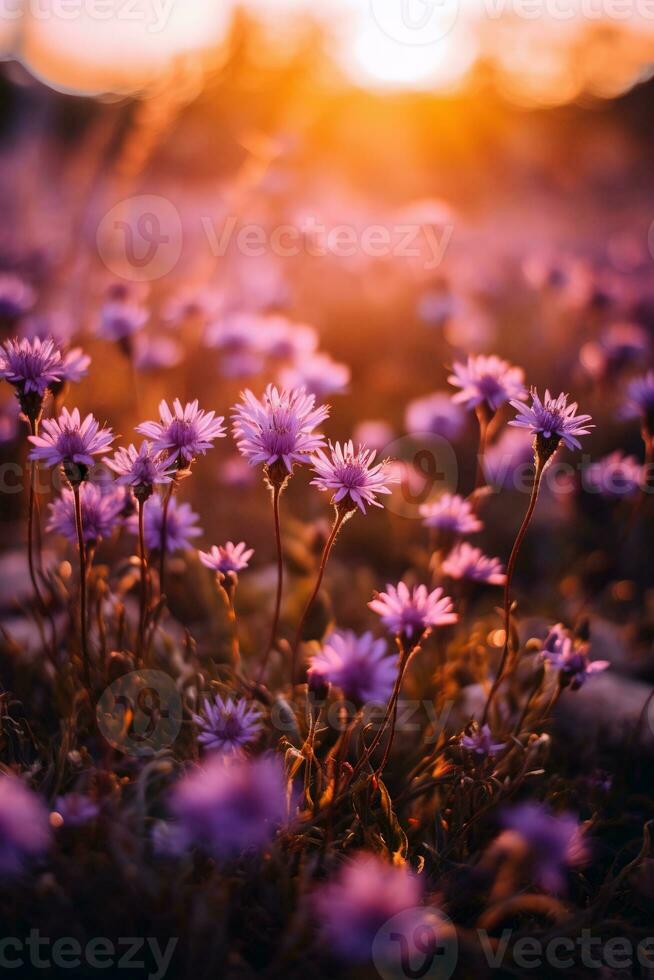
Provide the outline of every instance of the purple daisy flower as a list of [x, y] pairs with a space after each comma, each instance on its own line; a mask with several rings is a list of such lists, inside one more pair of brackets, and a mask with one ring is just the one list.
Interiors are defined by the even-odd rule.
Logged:
[[170, 458], [154, 453], [152, 445], [145, 439], [138, 450], [133, 443], [116, 451], [112, 460], [106, 459], [107, 466], [117, 474], [116, 482], [120, 485], [132, 487], [137, 498], [148, 499], [155, 485], [170, 483], [176, 470]]
[[223, 699], [217, 695], [211, 704], [206, 698], [203, 703], [202, 713], [192, 715], [194, 721], [200, 729], [197, 739], [199, 743], [209, 750], [217, 751], [224, 755], [240, 755], [244, 749], [256, 739], [261, 729], [260, 711], [253, 704], [243, 699], [237, 701], [227, 698]]
[[0, 377], [4, 378], [15, 387], [18, 395], [22, 397], [33, 393], [39, 400], [43, 398], [47, 389], [62, 379], [63, 373], [62, 354], [51, 338], [42, 340], [38, 337], [32, 340], [24, 339], [7, 340], [0, 348]]
[[334, 394], [341, 394], [345, 392], [350, 382], [351, 376], [351, 371], [348, 365], [336, 361], [329, 355], [323, 352], [318, 352], [303, 357], [291, 366], [282, 369], [279, 374], [279, 383], [288, 388], [302, 387], [309, 393], [318, 398], [322, 398]]
[[452, 398], [453, 402], [463, 404], [470, 409], [474, 409], [485, 404], [493, 415], [501, 405], [508, 401], [526, 398], [523, 369], [511, 365], [506, 361], [494, 355], [470, 355], [466, 364], [456, 362], [453, 367], [453, 374], [448, 377], [449, 384], [461, 389]]
[[405, 416], [405, 426], [408, 433], [427, 433], [439, 436], [453, 441], [459, 438], [466, 424], [465, 412], [458, 404], [454, 404], [450, 395], [445, 392], [437, 392], [415, 400], [409, 403]]
[[78, 408], [70, 412], [65, 407], [58, 419], [45, 419], [42, 424], [42, 435], [30, 436], [29, 440], [34, 445], [29, 458], [42, 461], [48, 466], [63, 465], [69, 480], [79, 482], [86, 478], [86, 469], [93, 465], [93, 456], [105, 454], [114, 438], [111, 428], [102, 428], [92, 414], [88, 414], [82, 422]]
[[[117, 490], [104, 490], [95, 483], [85, 482], [80, 486], [80, 497], [83, 537], [86, 543], [96, 543], [102, 539], [109, 537], [119, 522], [122, 515], [124, 504], [123, 494]], [[49, 519], [46, 527], [47, 531], [61, 535], [73, 543], [77, 541], [74, 491], [64, 488], [60, 496], [49, 505]]]
[[536, 438], [537, 449], [550, 457], [562, 440], [568, 449], [581, 449], [581, 444], [577, 437], [589, 434], [591, 426], [591, 415], [576, 415], [578, 404], [574, 402], [568, 405], [568, 395], [561, 392], [555, 400], [547, 389], [542, 402], [535, 387], [531, 389], [532, 406], [527, 406], [516, 400], [511, 401], [512, 406], [519, 412], [515, 419], [510, 421], [509, 425], [528, 429]]
[[124, 301], [112, 301], [105, 304], [101, 312], [101, 317], [97, 332], [99, 336], [107, 340], [119, 342], [127, 340], [144, 327], [149, 317], [149, 313], [147, 309], [137, 304]]
[[501, 850], [507, 850], [517, 856], [524, 854], [530, 875], [538, 886], [549, 892], [560, 892], [564, 889], [566, 869], [582, 866], [588, 861], [589, 850], [583, 836], [583, 831], [578, 821], [572, 814], [566, 813], [555, 815], [547, 807], [535, 802], [525, 802], [505, 811], [503, 822], [505, 830], [495, 844]]
[[462, 736], [459, 741], [459, 744], [468, 751], [480, 757], [486, 757], [495, 755], [503, 749], [506, 743], [494, 742], [492, 733], [488, 723], [480, 727], [475, 725], [470, 733]]
[[369, 608], [381, 617], [381, 620], [393, 635], [404, 637], [411, 642], [416, 642], [428, 631], [435, 627], [455, 623], [459, 617], [453, 610], [452, 599], [444, 594], [440, 587], [430, 592], [425, 585], [414, 586], [410, 591], [405, 582], [399, 582], [397, 586], [387, 585], [387, 591], [376, 594], [374, 599], [368, 603]]
[[309, 674], [312, 685], [319, 678], [326, 684], [331, 684], [340, 689], [345, 697], [359, 706], [371, 701], [387, 702], [391, 694], [398, 670], [397, 657], [387, 656], [386, 640], [374, 638], [370, 631], [359, 636], [352, 631], [338, 631], [332, 633], [324, 642], [322, 648], [311, 658]]
[[282, 764], [276, 756], [264, 756], [256, 759], [236, 758], [227, 765], [221, 756], [213, 756], [200, 768], [189, 773], [173, 789], [172, 808], [189, 843], [207, 850], [218, 857], [230, 857], [250, 849], [261, 849], [271, 840], [277, 827], [285, 821], [287, 809], [287, 790]]
[[48, 813], [40, 798], [28, 789], [14, 776], [0, 774], [0, 875], [8, 877], [20, 873], [29, 858], [38, 856], [47, 850], [50, 840]]
[[147, 421], [137, 426], [136, 431], [152, 439], [154, 449], [158, 451], [168, 450], [180, 469], [185, 468], [199, 455], [204, 455], [208, 449], [212, 448], [214, 439], [225, 437], [224, 418], [215, 416], [215, 411], [206, 412], [200, 409], [197, 399], [183, 406], [179, 399], [174, 399], [172, 413], [165, 399], [161, 401], [159, 406], [160, 422]]
[[639, 491], [643, 481], [644, 473], [644, 467], [635, 457], [626, 455], [618, 450], [589, 466], [584, 473], [584, 480], [585, 488], [608, 497], [631, 495]]
[[279, 389], [269, 384], [261, 400], [257, 399], [249, 389], [242, 394], [242, 404], [237, 405], [233, 412], [233, 431], [239, 451], [252, 465], [263, 464], [268, 468], [277, 463], [282, 464], [287, 473], [291, 472], [294, 464], [310, 462], [310, 454], [324, 445], [324, 437], [313, 430], [329, 416], [329, 406], [315, 407], [315, 396], [306, 393], [304, 389]]
[[654, 371], [650, 370], [645, 375], [634, 379], [627, 385], [625, 405], [623, 411], [623, 416], [627, 418], [642, 418], [647, 424], [650, 431], [654, 430]]
[[[201, 535], [203, 530], [196, 523], [199, 518], [188, 503], [180, 503], [174, 495], [169, 501], [166, 528], [166, 553], [171, 554], [179, 550], [186, 551], [192, 548], [191, 539]], [[163, 516], [163, 505], [161, 497], [155, 494], [150, 499], [144, 509], [144, 535], [147, 548], [153, 550], [161, 548]], [[127, 527], [131, 533], [138, 534], [138, 516], [134, 514], [128, 518]]]
[[589, 656], [588, 644], [579, 640], [575, 641], [570, 634], [560, 623], [553, 627], [543, 643], [541, 654], [543, 660], [559, 672], [559, 678], [562, 686], [569, 686], [571, 690], [578, 690], [591, 675], [602, 672], [610, 667], [610, 662], [603, 660], [590, 661]]
[[504, 585], [506, 578], [503, 567], [499, 559], [486, 556], [482, 551], [466, 542], [460, 542], [449, 554], [443, 562], [441, 568], [443, 574], [455, 579], [465, 579], [470, 581], [495, 585]]
[[313, 903], [323, 942], [329, 950], [345, 960], [360, 962], [371, 959], [373, 942], [378, 932], [387, 921], [405, 910], [415, 910], [421, 900], [421, 888], [418, 880], [405, 867], [395, 866], [368, 852], [360, 852], [343, 865], [335, 877], [319, 887], [314, 896]]
[[460, 535], [474, 533], [482, 530], [483, 524], [476, 516], [471, 503], [460, 495], [445, 493], [435, 501], [429, 502], [420, 506], [419, 511], [423, 519], [424, 526], [451, 534]]
[[83, 793], [72, 792], [65, 795], [57, 797], [54, 807], [53, 816], [61, 818], [55, 822], [59, 825], [74, 827], [82, 826], [95, 820], [100, 812], [100, 806], [97, 801], [91, 799]]
[[355, 452], [353, 441], [342, 444], [329, 442], [330, 459], [322, 449], [317, 450], [312, 460], [312, 464], [316, 477], [310, 482], [322, 491], [334, 491], [331, 500], [333, 504], [354, 510], [358, 507], [365, 515], [367, 505], [382, 507], [381, 503], [375, 499], [378, 494], [391, 494], [390, 490], [385, 484], [398, 481], [398, 476], [391, 471], [388, 461], [373, 464], [377, 453], [360, 445]]
[[254, 549], [248, 549], [244, 541], [237, 544], [229, 541], [223, 546], [212, 546], [208, 552], [199, 551], [198, 555], [202, 564], [220, 575], [235, 574], [247, 568], [250, 559], [254, 553]]

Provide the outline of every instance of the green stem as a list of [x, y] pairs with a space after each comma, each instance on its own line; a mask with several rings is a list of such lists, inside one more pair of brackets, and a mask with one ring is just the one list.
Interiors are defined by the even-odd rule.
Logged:
[[87, 613], [86, 550], [83, 535], [83, 528], [80, 491], [80, 486], [77, 482], [73, 487], [80, 572], [80, 627], [82, 658], [85, 682], [90, 694], [91, 688], [90, 666], [87, 633]]

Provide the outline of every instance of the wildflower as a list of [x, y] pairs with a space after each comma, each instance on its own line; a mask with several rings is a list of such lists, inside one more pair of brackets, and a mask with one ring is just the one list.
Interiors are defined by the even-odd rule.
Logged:
[[411, 643], [416, 643], [429, 631], [434, 627], [455, 623], [459, 616], [454, 612], [451, 598], [443, 594], [443, 589], [439, 587], [431, 592], [423, 585], [415, 586], [410, 590], [404, 582], [399, 582], [397, 586], [387, 585], [387, 592], [378, 593], [372, 601], [368, 603], [369, 608], [380, 616], [383, 623], [394, 635], [405, 638]]
[[258, 373], [263, 368], [263, 339], [265, 318], [249, 313], [230, 313], [210, 325], [205, 332], [205, 339], [207, 344], [220, 350], [223, 356], [221, 363], [221, 373], [227, 377], [244, 377]]
[[248, 567], [249, 560], [254, 553], [254, 549], [248, 549], [244, 541], [237, 544], [229, 541], [223, 546], [212, 546], [209, 552], [198, 551], [201, 563], [206, 567], [211, 569], [221, 576], [238, 573]]
[[65, 795], [57, 797], [51, 817], [59, 818], [55, 824], [67, 826], [78, 827], [91, 822], [96, 819], [100, 812], [100, 807], [98, 803], [82, 793], [72, 792]]
[[[86, 544], [94, 544], [104, 538], [109, 537], [120, 521], [124, 503], [122, 494], [116, 490], [105, 491], [95, 483], [87, 482], [80, 487], [80, 504], [81, 508], [83, 537]], [[60, 496], [49, 505], [50, 516], [45, 530], [61, 535], [73, 543], [77, 541], [75, 506], [73, 490], [64, 488]]]
[[487, 723], [480, 727], [475, 725], [470, 733], [461, 736], [459, 743], [463, 748], [476, 755], [482, 757], [494, 756], [504, 748], [505, 743], [494, 742], [492, 733]]
[[387, 702], [391, 694], [398, 670], [396, 657], [388, 657], [386, 640], [374, 638], [370, 631], [359, 636], [352, 631], [333, 632], [325, 641], [321, 649], [310, 660], [310, 675], [313, 684], [319, 676], [327, 684], [332, 684], [341, 690], [345, 698], [360, 706], [371, 701]]
[[453, 441], [460, 437], [466, 423], [465, 413], [458, 404], [454, 404], [449, 394], [445, 392], [436, 392], [430, 395], [417, 399], [409, 403], [405, 416], [405, 425], [408, 433], [428, 433]]
[[257, 738], [261, 727], [260, 713], [255, 706], [243, 699], [237, 701], [217, 696], [212, 703], [205, 698], [201, 715], [193, 714], [193, 720], [201, 730], [197, 741], [208, 749], [218, 751], [226, 755], [237, 755]]
[[370, 853], [360, 852], [342, 866], [337, 875], [319, 888], [314, 896], [313, 903], [323, 941], [328, 949], [347, 961], [361, 962], [371, 958], [373, 942], [378, 932], [387, 921], [405, 910], [414, 910], [421, 900], [421, 889], [418, 880], [403, 866], [395, 866]]
[[505, 829], [496, 842], [496, 849], [512, 854], [522, 866], [527, 865], [528, 873], [537, 885], [548, 892], [561, 892], [565, 886], [565, 870], [585, 864], [589, 856], [588, 847], [583, 837], [583, 831], [575, 817], [568, 813], [555, 815], [546, 806], [533, 802], [525, 802], [505, 811], [503, 822]]
[[214, 411], [206, 412], [200, 409], [196, 399], [183, 407], [179, 399], [174, 399], [172, 413], [165, 399], [161, 401], [159, 406], [160, 422], [147, 421], [137, 426], [136, 431], [152, 439], [154, 449], [158, 451], [169, 450], [172, 458], [176, 459], [178, 468], [183, 469], [189, 466], [198, 455], [204, 455], [208, 449], [212, 448], [214, 439], [225, 437], [224, 417], [216, 417]]
[[29, 420], [35, 420], [39, 416], [46, 391], [62, 379], [63, 373], [61, 352], [52, 339], [43, 340], [36, 338], [32, 340], [8, 340], [0, 348], [0, 375], [15, 387], [22, 411]]
[[0, 874], [6, 877], [18, 874], [23, 868], [28, 859], [40, 855], [47, 849], [50, 837], [47, 810], [38, 796], [29, 790], [14, 776], [0, 774]]
[[573, 639], [560, 623], [551, 629], [543, 644], [541, 655], [542, 659], [559, 672], [559, 679], [562, 687], [569, 686], [571, 690], [577, 690], [583, 685], [589, 676], [603, 671], [610, 667], [610, 662], [603, 660], [589, 661], [588, 644], [582, 641]]
[[482, 522], [476, 517], [471, 502], [456, 494], [445, 493], [435, 501], [421, 505], [419, 511], [423, 519], [424, 526], [455, 535], [475, 533], [483, 528]]
[[238, 449], [251, 465], [263, 464], [269, 470], [277, 463], [285, 474], [290, 474], [295, 463], [309, 463], [310, 454], [324, 445], [324, 437], [313, 430], [329, 416], [328, 406], [315, 407], [315, 397], [306, 393], [303, 388], [290, 390], [269, 385], [260, 401], [249, 389], [242, 394], [242, 404], [235, 406], [233, 430]]
[[99, 336], [109, 341], [128, 342], [145, 324], [150, 316], [147, 309], [135, 303], [121, 300], [107, 302], [101, 312], [101, 317], [97, 332]]
[[33, 435], [28, 438], [35, 448], [30, 453], [30, 459], [42, 460], [47, 467], [62, 464], [67, 477], [71, 483], [78, 484], [86, 479], [88, 468], [93, 465], [93, 455], [104, 455], [114, 438], [111, 428], [102, 428], [92, 414], [88, 414], [82, 421], [77, 407], [70, 413], [65, 407], [58, 419], [45, 419], [42, 424], [42, 435]]
[[249, 849], [260, 849], [270, 841], [277, 826], [283, 822], [286, 814], [286, 786], [282, 765], [276, 757], [266, 756], [255, 759], [236, 759], [228, 764], [219, 756], [213, 756], [203, 767], [190, 773], [179, 782], [173, 791], [172, 808], [188, 841], [220, 857], [228, 857]]
[[350, 441], [342, 445], [329, 443], [330, 459], [322, 449], [317, 450], [313, 458], [313, 467], [316, 477], [310, 482], [323, 491], [334, 491], [331, 503], [353, 511], [358, 507], [365, 515], [367, 504], [379, 507], [383, 505], [375, 499], [378, 494], [391, 494], [387, 483], [396, 482], [397, 478], [391, 471], [387, 460], [374, 464], [376, 452], [360, 445], [355, 452], [354, 444]]
[[350, 381], [351, 371], [348, 365], [336, 361], [329, 355], [323, 352], [318, 352], [303, 357], [291, 366], [282, 369], [279, 374], [279, 380], [282, 385], [289, 388], [302, 387], [309, 393], [319, 398], [334, 394], [341, 394], [345, 392]]
[[499, 559], [486, 556], [480, 549], [472, 546], [466, 542], [462, 542], [454, 548], [443, 562], [441, 567], [443, 574], [455, 579], [464, 579], [476, 582], [494, 585], [504, 585], [506, 578], [503, 567]]
[[618, 450], [589, 466], [584, 473], [587, 488], [608, 497], [629, 495], [638, 492], [643, 482], [644, 468], [635, 457], [626, 455]]
[[650, 434], [654, 433], [654, 371], [650, 370], [644, 375], [631, 381], [628, 385], [626, 391], [626, 400], [623, 415], [628, 418], [642, 418]]
[[493, 415], [501, 405], [508, 401], [526, 398], [523, 369], [511, 365], [506, 361], [496, 356], [477, 355], [469, 356], [466, 364], [454, 363], [453, 374], [448, 377], [449, 383], [461, 390], [453, 396], [453, 402], [465, 404], [468, 409], [484, 407]]
[[[166, 553], [171, 554], [179, 550], [188, 550], [192, 547], [191, 539], [202, 534], [202, 530], [197, 524], [198, 514], [194, 512], [188, 503], [179, 503], [175, 497], [171, 497], [169, 502], [166, 526]], [[161, 548], [163, 516], [164, 509], [161, 497], [155, 494], [144, 509], [144, 534], [146, 547], [153, 550]], [[127, 526], [131, 533], [138, 534], [138, 515], [133, 515], [128, 519]]]
[[120, 485], [132, 487], [137, 499], [144, 500], [150, 496], [155, 485], [170, 483], [174, 473], [174, 467], [170, 458], [161, 456], [153, 452], [152, 445], [145, 439], [138, 450], [133, 443], [116, 451], [112, 460], [106, 459], [107, 466], [118, 475], [116, 482]]
[[554, 453], [562, 441], [568, 449], [582, 448], [578, 437], [588, 434], [594, 426], [589, 424], [591, 420], [591, 415], [576, 415], [578, 404], [574, 402], [568, 405], [568, 395], [561, 393], [555, 400], [546, 389], [543, 401], [539, 398], [536, 388], [531, 388], [532, 406], [527, 406], [516, 400], [511, 401], [512, 406], [518, 410], [518, 416], [508, 424], [527, 429], [535, 436], [535, 452], [541, 463], [547, 461]]

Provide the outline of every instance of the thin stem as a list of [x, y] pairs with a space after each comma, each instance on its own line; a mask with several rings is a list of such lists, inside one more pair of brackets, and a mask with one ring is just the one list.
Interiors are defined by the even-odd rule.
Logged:
[[167, 546], [167, 535], [168, 515], [170, 503], [175, 485], [175, 478], [169, 483], [163, 503], [162, 518], [160, 541], [159, 572], [160, 595], [163, 595], [165, 591], [166, 550]]
[[[28, 506], [28, 565], [30, 578], [40, 612], [46, 615], [51, 626], [53, 653], [55, 646], [55, 640], [54, 623], [38, 583], [34, 562], [34, 538], [37, 537], [38, 563], [40, 568], [42, 563], [40, 555], [41, 545], [41, 540], [39, 528], [39, 519], [36, 492], [37, 464], [36, 460], [30, 460], [30, 469], [29, 497]], [[35, 436], [38, 434], [38, 419], [30, 419], [31, 434]]]
[[475, 484], [475, 491], [480, 489], [486, 484], [484, 469], [484, 465], [485, 453], [490, 423], [492, 416], [489, 416], [488, 410], [480, 409], [477, 410], [477, 416], [479, 424], [479, 440], [477, 456], [477, 460]]
[[137, 649], [137, 656], [140, 661], [143, 656], [144, 646], [145, 626], [147, 606], [147, 565], [145, 544], [144, 521], [144, 512], [145, 500], [139, 497], [138, 502], [139, 555], [140, 563], [140, 595], [139, 618]]
[[80, 571], [80, 620], [82, 657], [85, 682], [89, 693], [91, 689], [90, 667], [87, 634], [87, 612], [86, 552], [83, 534], [83, 529], [80, 490], [79, 484], [75, 483], [73, 487]]
[[277, 581], [275, 607], [268, 644], [260, 665], [256, 683], [261, 683], [273, 648], [276, 640], [280, 615], [283, 586], [283, 555], [281, 535], [280, 512], [280, 499], [284, 484], [275, 481], [272, 491], [273, 512], [275, 532], [277, 563]]
[[544, 468], [542, 463], [537, 460], [535, 473], [529, 505], [513, 545], [507, 566], [506, 578], [504, 592], [504, 644], [499, 669], [488, 696], [482, 718], [482, 724], [486, 723], [492, 701], [503, 679], [509, 654], [510, 644], [510, 628], [511, 588], [513, 576], [519, 552], [524, 538], [534, 512], [537, 500]]
[[217, 576], [216, 579], [219, 591], [222, 595], [226, 607], [231, 633], [231, 645], [232, 661], [235, 671], [240, 671], [241, 662], [237, 620], [232, 591], [224, 586]]

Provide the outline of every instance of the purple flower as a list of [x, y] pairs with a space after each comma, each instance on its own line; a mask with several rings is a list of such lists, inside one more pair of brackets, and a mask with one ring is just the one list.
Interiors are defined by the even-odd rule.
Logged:
[[[166, 552], [171, 554], [179, 550], [191, 550], [191, 539], [202, 534], [202, 530], [197, 524], [198, 516], [188, 503], [180, 503], [174, 495], [169, 502], [166, 526]], [[160, 496], [155, 494], [148, 501], [144, 509], [144, 535], [147, 548], [152, 550], [161, 548], [163, 516], [163, 504]], [[127, 526], [129, 531], [134, 534], [138, 534], [138, 516], [134, 514], [128, 519]]]
[[105, 304], [102, 310], [100, 322], [97, 333], [102, 338], [112, 341], [123, 341], [129, 339], [144, 326], [149, 317], [148, 310], [134, 303], [123, 301], [112, 301]]
[[263, 366], [263, 357], [262, 353], [265, 327], [265, 318], [252, 313], [230, 313], [207, 327], [205, 335], [206, 343], [222, 352], [221, 372], [224, 376], [233, 378], [250, 376], [259, 372]]
[[73, 383], [78, 383], [87, 373], [91, 362], [91, 358], [83, 352], [82, 348], [76, 347], [64, 353], [62, 367], [61, 377], [62, 381]]
[[32, 340], [24, 339], [7, 340], [0, 348], [0, 376], [14, 385], [20, 397], [31, 392], [42, 398], [48, 388], [63, 378], [63, 368], [61, 352], [52, 339], [42, 340], [38, 337]]
[[423, 519], [424, 526], [448, 533], [458, 535], [474, 533], [482, 529], [484, 524], [476, 517], [471, 502], [456, 494], [445, 493], [435, 501], [429, 502], [420, 506], [419, 511]]
[[555, 400], [546, 389], [543, 401], [539, 398], [536, 388], [531, 388], [532, 406], [527, 406], [516, 400], [510, 401], [519, 413], [514, 420], [510, 421], [509, 425], [528, 429], [536, 438], [537, 446], [551, 455], [562, 440], [568, 449], [582, 448], [577, 436], [587, 435], [594, 426], [589, 424], [591, 420], [591, 415], [576, 415], [578, 404], [574, 402], [568, 405], [568, 395], [561, 393]]
[[12, 273], [0, 273], [0, 321], [15, 321], [30, 309], [34, 304], [36, 296], [33, 289], [24, 279]]
[[341, 690], [345, 698], [351, 700], [358, 706], [371, 701], [387, 702], [391, 694], [398, 670], [397, 657], [387, 656], [386, 640], [374, 638], [370, 631], [359, 636], [352, 631], [333, 632], [325, 641], [321, 649], [310, 660], [310, 671], [312, 683], [319, 677], [327, 684], [332, 684]]
[[92, 466], [94, 455], [102, 455], [107, 451], [114, 437], [110, 428], [102, 428], [92, 414], [88, 414], [82, 422], [77, 407], [70, 413], [65, 407], [58, 419], [45, 419], [42, 424], [42, 435], [28, 437], [35, 447], [30, 454], [30, 458], [44, 461], [46, 466], [55, 466], [61, 463], [67, 471], [66, 475], [70, 478], [77, 472], [76, 480], [85, 477], [85, 468]]
[[345, 392], [350, 381], [351, 371], [348, 365], [335, 361], [327, 353], [318, 352], [304, 357], [291, 366], [282, 369], [279, 374], [279, 380], [282, 385], [288, 388], [303, 387], [308, 392], [319, 398], [334, 394], [341, 394]]
[[268, 467], [280, 462], [289, 474], [295, 463], [309, 463], [310, 454], [324, 445], [324, 437], [313, 430], [329, 416], [328, 406], [315, 407], [315, 397], [306, 393], [303, 388], [291, 390], [281, 389], [269, 385], [260, 401], [249, 389], [242, 394], [242, 404], [235, 406], [233, 430], [238, 449], [251, 465], [263, 464]]
[[623, 412], [625, 418], [643, 418], [651, 431], [654, 427], [654, 371], [650, 370], [644, 375], [631, 381], [628, 385], [626, 391], [626, 401]]
[[626, 455], [618, 450], [589, 466], [584, 473], [584, 478], [587, 488], [608, 497], [629, 495], [638, 492], [642, 484], [644, 475], [644, 468], [635, 457]]
[[506, 829], [496, 843], [500, 850], [506, 850], [518, 857], [524, 855], [529, 865], [529, 873], [537, 885], [548, 892], [561, 892], [565, 885], [565, 873], [567, 869], [581, 866], [587, 862], [589, 853], [582, 829], [574, 816], [567, 813], [556, 815], [543, 805], [533, 802], [525, 802], [505, 811], [503, 822]]
[[205, 454], [207, 450], [212, 448], [214, 439], [225, 437], [224, 418], [215, 416], [215, 411], [206, 412], [199, 409], [198, 400], [188, 403], [183, 407], [179, 399], [174, 399], [172, 412], [164, 399], [159, 404], [160, 422], [147, 421], [137, 426], [136, 431], [152, 439], [154, 450], [170, 450], [172, 458], [177, 459], [179, 469], [188, 466], [196, 456]]
[[172, 808], [189, 843], [205, 849], [219, 857], [228, 857], [250, 849], [261, 849], [271, 840], [277, 826], [284, 822], [286, 813], [286, 783], [281, 763], [277, 757], [265, 756], [257, 759], [237, 758], [227, 764], [220, 756], [213, 756], [200, 768], [191, 772], [180, 781], [173, 791]]
[[459, 405], [454, 404], [449, 394], [445, 392], [436, 392], [430, 395], [411, 401], [406, 409], [405, 424], [408, 433], [427, 433], [443, 437], [448, 440], [456, 440], [461, 434], [466, 423], [466, 415]]
[[100, 807], [98, 802], [81, 793], [72, 792], [62, 796], [57, 797], [54, 807], [54, 814], [58, 816], [64, 826], [78, 827], [91, 822], [96, 819], [100, 812]]
[[496, 356], [477, 355], [469, 356], [466, 364], [454, 363], [453, 374], [448, 377], [449, 383], [461, 390], [453, 396], [453, 402], [465, 404], [469, 410], [485, 404], [493, 414], [505, 402], [526, 397], [524, 386], [524, 373], [522, 369], [511, 365], [506, 361]]
[[371, 958], [373, 941], [378, 932], [387, 921], [404, 910], [415, 909], [421, 898], [420, 882], [404, 867], [395, 866], [370, 853], [360, 852], [343, 865], [335, 877], [319, 887], [314, 896], [313, 904], [322, 939], [326, 947], [342, 959], [360, 962]]
[[494, 585], [503, 585], [507, 579], [499, 559], [486, 556], [480, 549], [472, 546], [466, 542], [460, 542], [449, 554], [442, 564], [441, 569], [443, 574], [455, 579], [462, 579]]
[[18, 874], [23, 868], [29, 858], [38, 856], [47, 850], [50, 840], [50, 836], [47, 810], [39, 797], [28, 789], [14, 776], [0, 774], [0, 874], [6, 877]]
[[425, 632], [434, 627], [455, 623], [459, 617], [454, 611], [451, 597], [444, 595], [441, 587], [429, 592], [425, 585], [414, 586], [410, 591], [405, 582], [399, 582], [397, 586], [387, 585], [387, 591], [376, 594], [375, 598], [368, 604], [369, 608], [380, 616], [382, 622], [394, 635], [405, 637], [412, 642], [417, 642]]
[[562, 686], [570, 686], [571, 690], [577, 690], [584, 684], [588, 677], [610, 668], [610, 662], [603, 660], [589, 661], [588, 643], [573, 639], [568, 631], [559, 623], [551, 629], [543, 644], [541, 655], [542, 659], [552, 667], [559, 671], [559, 676]]
[[[80, 500], [82, 519], [83, 538], [86, 543], [95, 543], [104, 538], [109, 537], [119, 522], [124, 506], [124, 499], [121, 492], [113, 489], [105, 490], [96, 484], [87, 481], [80, 486]], [[63, 488], [60, 496], [49, 505], [50, 516], [45, 530], [61, 535], [73, 543], [77, 542], [75, 503], [73, 490]]]
[[580, 352], [580, 361], [589, 373], [595, 378], [606, 378], [631, 364], [637, 363], [645, 357], [648, 351], [649, 343], [647, 332], [638, 323], [619, 322], [610, 325], [604, 330], [598, 342], [592, 341], [584, 345]]
[[505, 743], [494, 742], [492, 733], [488, 724], [484, 724], [481, 728], [475, 726], [472, 731], [468, 734], [461, 736], [459, 742], [462, 747], [474, 754], [481, 757], [486, 757], [495, 755], [504, 748]]
[[145, 498], [150, 495], [154, 486], [171, 482], [175, 469], [172, 461], [168, 458], [155, 453], [150, 443], [145, 439], [138, 450], [133, 443], [126, 448], [121, 448], [117, 450], [112, 460], [106, 459], [107, 466], [118, 475], [116, 482], [120, 485], [133, 487], [136, 496]]
[[221, 576], [231, 573], [237, 573], [247, 568], [250, 559], [254, 553], [254, 549], [248, 549], [244, 541], [237, 544], [229, 541], [223, 546], [212, 546], [209, 552], [198, 551], [201, 563], [206, 567], [211, 569]]
[[331, 500], [334, 505], [342, 503], [354, 511], [358, 507], [365, 515], [366, 505], [383, 506], [376, 498], [377, 494], [391, 494], [387, 483], [397, 482], [397, 476], [393, 474], [387, 461], [374, 464], [376, 452], [360, 445], [355, 452], [354, 444], [350, 441], [342, 445], [329, 443], [330, 459], [322, 449], [317, 450], [312, 461], [313, 469], [317, 476], [310, 482], [322, 491], [334, 491]]
[[260, 712], [254, 705], [243, 699], [237, 701], [217, 696], [212, 703], [205, 698], [201, 715], [193, 714], [193, 720], [201, 730], [198, 736], [198, 742], [213, 751], [217, 751], [225, 755], [238, 755], [257, 738], [261, 727]]

